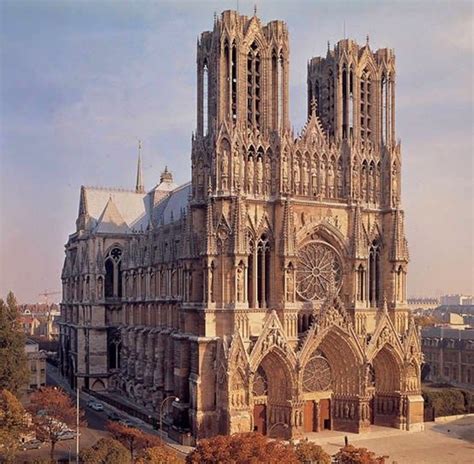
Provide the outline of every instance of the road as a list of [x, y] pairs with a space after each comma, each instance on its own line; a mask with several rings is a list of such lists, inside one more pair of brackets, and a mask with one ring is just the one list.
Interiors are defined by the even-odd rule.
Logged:
[[[87, 407], [87, 402], [92, 398], [82, 391], [80, 394], [80, 408], [85, 414], [85, 419], [88, 425], [80, 428], [80, 448], [83, 449], [91, 446], [101, 438], [109, 436], [108, 432], [106, 432], [107, 416], [108, 412], [117, 412], [120, 416], [130, 420], [146, 433], [159, 434], [148, 425], [135, 418], [131, 417], [109, 405], [104, 403], [104, 411], [100, 412]], [[60, 442], [56, 445], [55, 454], [55, 459], [70, 459], [71, 462], [75, 462], [76, 452], [76, 440], [68, 440]], [[46, 376], [47, 385], [58, 386], [62, 388], [72, 396], [74, 393], [66, 382], [59, 374], [55, 367], [47, 363]], [[40, 450], [29, 450], [18, 455], [17, 460], [18, 463], [29, 462], [36, 458], [45, 457], [49, 454], [49, 444], [45, 444]], [[178, 445], [174, 445], [169, 442], [165, 444], [184, 460], [188, 450], [184, 447]]]

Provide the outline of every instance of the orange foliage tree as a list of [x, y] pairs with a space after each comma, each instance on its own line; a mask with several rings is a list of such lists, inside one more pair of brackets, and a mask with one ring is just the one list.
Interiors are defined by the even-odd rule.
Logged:
[[186, 460], [186, 464], [232, 464], [236, 463], [243, 464], [263, 463], [274, 464], [298, 464], [299, 462], [291, 445], [287, 445], [280, 441], [271, 441], [259, 433], [243, 433], [230, 436], [216, 436], [212, 438], [200, 440], [194, 451], [187, 456]]
[[305, 463], [322, 464], [331, 464], [332, 460], [330, 455], [324, 451], [322, 447], [314, 443], [309, 441], [307, 438], [298, 442], [298, 444], [294, 445], [294, 450], [299, 462]]
[[159, 446], [161, 443], [159, 437], [144, 432], [133, 427], [129, 427], [119, 423], [109, 421], [107, 425], [107, 429], [111, 434], [113, 438], [123, 444], [129, 451], [132, 463], [136, 454], [144, 449]]
[[[54, 461], [54, 451], [56, 443], [60, 440], [60, 436], [65, 430], [68, 425], [70, 427], [76, 425], [76, 408], [74, 403], [68, 395], [62, 390], [56, 387], [44, 387], [31, 395], [29, 410], [31, 412], [33, 425], [38, 439], [49, 442], [51, 446], [50, 451], [50, 458]], [[85, 424], [83, 417], [84, 413], [80, 410], [80, 421], [81, 425]]]
[[341, 449], [334, 457], [337, 464], [385, 464], [385, 460], [389, 456], [378, 456], [373, 452], [365, 448], [357, 448], [352, 445], [347, 445]]
[[183, 460], [179, 459], [175, 453], [164, 446], [156, 446], [149, 448], [147, 448], [140, 452], [135, 464], [180, 464], [184, 462]]

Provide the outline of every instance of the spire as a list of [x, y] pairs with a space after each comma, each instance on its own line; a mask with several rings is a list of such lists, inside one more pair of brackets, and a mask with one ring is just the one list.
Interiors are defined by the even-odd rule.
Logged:
[[352, 245], [353, 257], [356, 259], [363, 259], [367, 258], [367, 242], [364, 231], [364, 227], [362, 221], [361, 206], [358, 204], [355, 209], [354, 215], [354, 219], [352, 237]]
[[312, 116], [316, 117], [317, 113], [317, 102], [315, 97], [314, 94], [311, 100], [311, 116]]
[[145, 193], [145, 190], [143, 182], [143, 176], [141, 162], [141, 155], [142, 143], [140, 139], [138, 142], [138, 155], [137, 170], [136, 183], [136, 187], [135, 189], [136, 193]]
[[284, 254], [289, 255], [293, 255], [295, 250], [294, 243], [294, 230], [293, 209], [292, 204], [290, 200], [286, 199], [284, 204], [283, 219], [283, 229], [282, 250]]
[[392, 239], [391, 260], [393, 261], [408, 261], [408, 249], [404, 231], [404, 221], [403, 214], [401, 210], [397, 209], [394, 213], [393, 224], [393, 234]]
[[207, 202], [206, 214], [207, 236], [207, 247], [206, 254], [215, 254], [214, 239], [214, 213], [212, 201], [212, 198], [209, 194]]

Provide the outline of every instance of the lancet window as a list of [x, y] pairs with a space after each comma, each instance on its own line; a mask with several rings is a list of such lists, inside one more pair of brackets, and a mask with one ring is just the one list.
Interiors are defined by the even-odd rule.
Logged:
[[360, 136], [362, 141], [370, 139], [371, 133], [371, 80], [369, 72], [366, 68], [363, 70], [360, 80]]
[[122, 275], [121, 268], [122, 250], [117, 247], [113, 247], [108, 253], [105, 260], [105, 298], [118, 298], [122, 296]]
[[343, 103], [343, 125], [342, 129], [344, 138], [348, 138], [352, 135], [353, 127], [353, 112], [354, 114], [353, 105], [353, 72], [351, 67], [348, 71], [345, 65], [342, 72], [342, 91]]
[[369, 272], [368, 293], [370, 305], [372, 307], [376, 307], [378, 302], [380, 301], [380, 280], [381, 276], [380, 259], [380, 245], [378, 241], [374, 240], [371, 245], [369, 251]]
[[250, 307], [255, 308], [266, 308], [269, 302], [270, 292], [270, 275], [271, 269], [270, 244], [266, 234], [262, 234], [258, 240], [251, 240], [248, 261], [248, 281], [247, 283], [249, 303]]
[[203, 103], [203, 134], [206, 135], [208, 134], [209, 121], [208, 121], [209, 99], [208, 101], [209, 95], [209, 74], [208, 65], [205, 61], [203, 68], [203, 95], [202, 99]]
[[366, 271], [363, 265], [362, 264], [358, 266], [357, 273], [357, 300], [360, 301], [365, 301], [366, 297]]
[[272, 103], [273, 109], [273, 127], [277, 129], [281, 128], [283, 124], [283, 57], [275, 50], [272, 56], [272, 85], [273, 99]]
[[259, 130], [261, 121], [260, 117], [261, 109], [261, 64], [259, 51], [256, 43], [253, 41], [247, 56], [247, 121], [249, 127], [255, 127]]

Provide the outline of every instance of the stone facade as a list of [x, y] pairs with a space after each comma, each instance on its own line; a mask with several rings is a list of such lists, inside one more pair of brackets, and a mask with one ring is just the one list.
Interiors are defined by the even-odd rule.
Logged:
[[422, 348], [424, 356], [424, 361], [427, 380], [435, 382], [442, 382], [451, 383], [456, 385], [474, 387], [474, 330], [455, 329], [447, 327], [425, 327], [422, 332]]
[[139, 167], [135, 192], [82, 188], [76, 232], [69, 237], [62, 279], [64, 288], [61, 330], [61, 367], [71, 382], [90, 388], [118, 390], [156, 415], [163, 399], [172, 395], [180, 398], [169, 406], [167, 423], [199, 437], [254, 430], [289, 437], [327, 428], [359, 432], [375, 424], [413, 430], [423, 426], [423, 401], [420, 395], [420, 335], [406, 304], [406, 281], [408, 257], [400, 199], [401, 151], [395, 139], [395, 57], [391, 49], [372, 51], [368, 43], [362, 47], [350, 40], [342, 40], [323, 58], [313, 58], [308, 65], [308, 121], [299, 135], [292, 132], [288, 115], [289, 38], [285, 22], [275, 20], [265, 25], [255, 16], [250, 18], [228, 10], [215, 20], [213, 30], [202, 34], [197, 45], [197, 130], [192, 139], [192, 183], [177, 187], [166, 169], [158, 186], [145, 194]]

